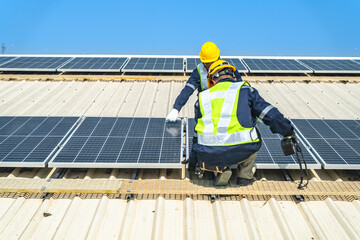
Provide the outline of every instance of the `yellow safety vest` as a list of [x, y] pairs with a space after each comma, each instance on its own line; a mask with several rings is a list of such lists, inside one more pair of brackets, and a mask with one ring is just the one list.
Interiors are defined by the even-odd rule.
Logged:
[[198, 143], [202, 145], [211, 146], [228, 146], [254, 142], [258, 142], [259, 140], [255, 127], [247, 128], [242, 126], [239, 122], [237, 116], [237, 112], [238, 100], [240, 95], [241, 89], [245, 82], [222, 82], [217, 84], [213, 87], [203, 92], [199, 93], [199, 107], [203, 117], [199, 119], [195, 129], [198, 134]]
[[204, 90], [209, 89], [207, 79], [208, 81], [208, 71], [204, 65], [205, 64], [201, 63], [197, 65], [197, 69], [200, 77], [200, 85], [202, 90]]

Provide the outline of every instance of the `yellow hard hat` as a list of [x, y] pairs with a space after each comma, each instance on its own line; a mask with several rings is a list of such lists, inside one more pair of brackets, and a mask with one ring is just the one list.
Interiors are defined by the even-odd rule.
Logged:
[[210, 42], [206, 42], [202, 47], [200, 53], [199, 52], [200, 60], [204, 63], [206, 63], [213, 62], [219, 59], [220, 55], [220, 51], [216, 45], [214, 43]]
[[[215, 77], [218, 77], [225, 74], [232, 74], [234, 78], [235, 77], [234, 72], [235, 74], [236, 68], [224, 60], [217, 60], [211, 65], [208, 71], [208, 84], [210, 88], [213, 85], [211, 81], [212, 79], [212, 75], [216, 74], [217, 76]], [[223, 72], [225, 73], [220, 74], [218, 73], [223, 69], [230, 69], [230, 71], [227, 70]]]

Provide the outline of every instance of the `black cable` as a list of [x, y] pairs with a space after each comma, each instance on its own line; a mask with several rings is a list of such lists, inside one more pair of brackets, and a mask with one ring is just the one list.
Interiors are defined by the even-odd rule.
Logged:
[[[306, 161], [304, 160], [303, 153], [301, 148], [295, 139], [293, 139], [294, 144], [295, 148], [296, 157], [299, 164], [301, 177], [300, 178], [300, 182], [298, 186], [298, 189], [302, 189], [308, 185], [309, 181], [309, 177], [307, 165]], [[307, 181], [305, 185], [303, 185], [304, 171], [305, 170], [306, 177], [307, 177]], [[302, 164], [301, 160], [302, 159], [303, 163], [304, 161], [304, 165], [305, 169], [304, 169], [302, 168]], [[301, 158], [299, 157], [299, 153], [301, 154]]]

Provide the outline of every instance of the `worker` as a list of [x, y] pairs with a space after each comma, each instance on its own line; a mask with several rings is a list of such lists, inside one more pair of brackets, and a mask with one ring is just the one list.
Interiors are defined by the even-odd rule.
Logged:
[[[206, 42], [206, 43], [202, 45], [201, 50], [199, 54], [201, 62], [202, 63], [198, 64], [196, 69], [194, 69], [190, 77], [179, 95], [176, 99], [172, 109], [165, 119], [168, 121], [174, 121], [178, 118], [179, 112], [184, 105], [185, 105], [189, 98], [193, 93], [196, 89], [200, 92], [209, 88], [207, 79], [208, 77], [208, 70], [211, 64], [215, 61], [220, 59], [220, 51], [214, 43], [210, 42]], [[236, 81], [242, 82], [240, 73], [237, 71], [235, 71], [235, 75]]]
[[199, 98], [195, 105], [195, 117], [196, 123], [195, 130], [197, 133], [197, 142], [194, 142], [192, 153], [189, 160], [189, 168], [193, 169], [196, 163], [203, 171], [211, 171], [217, 174], [213, 185], [220, 186], [226, 186], [232, 174], [230, 167], [237, 164], [237, 176], [236, 181], [237, 185], [244, 186], [252, 184], [255, 181], [253, 168], [256, 156], [261, 144], [261, 139], [259, 131], [255, 127], [257, 119], [261, 119], [265, 124], [270, 126], [271, 131], [285, 136], [293, 136], [293, 128], [289, 120], [285, 118], [277, 109], [263, 99], [255, 88], [251, 87], [247, 82], [235, 82], [235, 67], [223, 60], [217, 60], [210, 66], [208, 75], [209, 79], [209, 84], [215, 85], [199, 94]]

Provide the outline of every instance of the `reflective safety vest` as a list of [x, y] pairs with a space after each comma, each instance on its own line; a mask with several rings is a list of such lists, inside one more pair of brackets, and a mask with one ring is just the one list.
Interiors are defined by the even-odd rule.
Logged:
[[204, 65], [205, 64], [201, 63], [197, 65], [197, 69], [200, 77], [200, 85], [202, 90], [206, 90], [209, 89], [207, 79], [208, 81], [208, 71]]
[[199, 106], [202, 114], [202, 118], [198, 119], [198, 122], [195, 128], [198, 138], [198, 143], [207, 146], [227, 146], [243, 144], [247, 143], [258, 142], [259, 140], [255, 127], [247, 128], [242, 126], [238, 120], [237, 115], [238, 100], [241, 93], [241, 89], [245, 82], [222, 82], [207, 90], [199, 93]]

